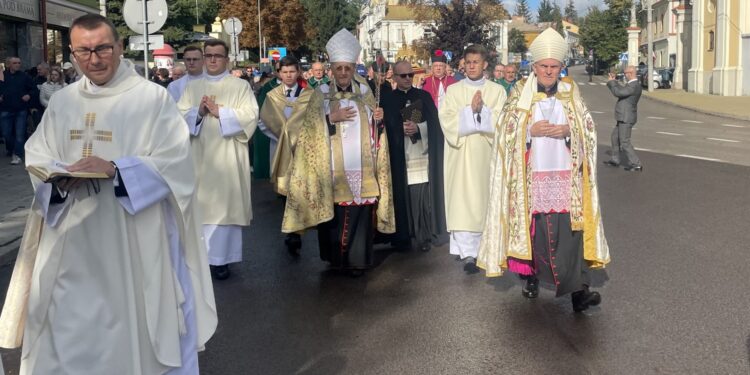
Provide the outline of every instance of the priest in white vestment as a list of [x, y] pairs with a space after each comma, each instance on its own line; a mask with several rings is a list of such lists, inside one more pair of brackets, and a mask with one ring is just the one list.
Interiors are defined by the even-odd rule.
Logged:
[[207, 76], [189, 84], [177, 105], [184, 116], [192, 136], [191, 141], [198, 183], [197, 194], [204, 226], [203, 231], [213, 276], [218, 279], [226, 279], [229, 275], [228, 264], [242, 261], [242, 228], [250, 225], [252, 217], [251, 202], [251, 181], [248, 143], [256, 129], [258, 120], [258, 107], [250, 85], [247, 81], [232, 76], [226, 69], [228, 62], [228, 47], [222, 40], [210, 40], [205, 43], [204, 55]]
[[469, 273], [477, 273], [476, 259], [484, 226], [484, 220], [489, 192], [489, 175], [492, 145], [495, 133], [495, 125], [499, 120], [506, 97], [505, 90], [499, 85], [484, 78], [483, 73], [487, 66], [487, 51], [483, 46], [473, 45], [465, 50], [464, 57], [466, 69], [466, 78], [448, 87], [444, 102], [439, 109], [439, 116], [445, 139], [444, 176], [447, 228], [450, 233], [450, 253], [458, 256], [466, 261], [464, 269]]
[[193, 46], [188, 46], [184, 49], [183, 58], [186, 66], [187, 72], [183, 77], [173, 81], [168, 85], [167, 89], [175, 102], [180, 102], [179, 101], [187, 86], [192, 81], [203, 78], [205, 75], [203, 68], [203, 52], [199, 47]]
[[90, 14], [77, 18], [71, 25], [71, 51], [85, 77], [53, 97], [38, 128], [26, 144], [27, 167], [59, 167], [75, 173], [94, 172], [107, 178], [64, 178], [44, 182], [32, 174], [35, 195], [0, 321], [0, 347], [13, 348], [23, 344], [20, 374], [198, 374], [198, 354], [215, 330], [217, 318], [205, 250], [200, 240], [194, 198], [195, 185], [188, 131], [172, 99], [166, 91], [136, 74], [131, 63], [121, 59], [122, 48], [115, 27], [104, 17]]

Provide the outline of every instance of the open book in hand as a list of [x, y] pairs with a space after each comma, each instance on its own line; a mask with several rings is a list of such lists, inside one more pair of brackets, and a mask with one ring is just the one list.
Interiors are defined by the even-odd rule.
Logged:
[[58, 161], [53, 161], [44, 165], [30, 165], [26, 167], [29, 172], [44, 182], [53, 182], [62, 178], [76, 178], [99, 179], [105, 179], [109, 178], [106, 173], [84, 172], [71, 172], [65, 169], [68, 165]]

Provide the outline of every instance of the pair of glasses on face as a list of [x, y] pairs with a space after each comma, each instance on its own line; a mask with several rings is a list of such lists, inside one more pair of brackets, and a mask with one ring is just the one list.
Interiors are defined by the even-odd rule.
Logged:
[[86, 48], [77, 48], [72, 50], [72, 54], [80, 61], [87, 61], [91, 58], [92, 54], [96, 54], [98, 58], [102, 59], [112, 57], [114, 49], [114, 45], [109, 44], [98, 46], [92, 49]]
[[406, 73], [402, 74], [397, 74], [399, 77], [403, 79], [408, 78], [412, 78], [416, 75], [413, 73]]
[[220, 54], [204, 54], [203, 56], [206, 60], [210, 60], [221, 59], [225, 57], [224, 55]]

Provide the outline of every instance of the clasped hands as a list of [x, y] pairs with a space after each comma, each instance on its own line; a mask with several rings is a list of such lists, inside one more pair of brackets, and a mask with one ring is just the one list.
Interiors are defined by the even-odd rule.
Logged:
[[[112, 163], [96, 156], [91, 156], [82, 159], [71, 165], [64, 168], [68, 171], [73, 172], [105, 173], [112, 179], [115, 175], [115, 168]], [[64, 178], [55, 183], [58, 188], [63, 191], [71, 191], [87, 179], [81, 178]]]
[[546, 137], [560, 139], [567, 138], [570, 134], [570, 127], [567, 125], [557, 125], [549, 123], [550, 122], [546, 120], [542, 120], [533, 124], [530, 129], [530, 135], [533, 137]]
[[213, 100], [208, 96], [203, 96], [200, 103], [199, 108], [199, 116], [204, 117], [209, 114], [210, 114], [216, 118], [219, 118], [219, 105]]
[[[333, 123], [349, 121], [355, 118], [357, 114], [357, 109], [353, 106], [348, 106], [346, 107], [342, 107], [336, 110], [332, 110], [329, 115], [329, 119], [331, 123]], [[384, 117], [384, 113], [382, 108], [378, 107], [373, 113], [373, 116], [376, 121], [381, 121]]]
[[406, 121], [404, 122], [403, 123], [404, 135], [410, 137], [418, 133], [418, 128], [417, 124], [411, 121]]
[[480, 90], [477, 90], [472, 99], [471, 106], [473, 114], [474, 113], [481, 113], [481, 111], [484, 105], [483, 99], [482, 98], [482, 94]]

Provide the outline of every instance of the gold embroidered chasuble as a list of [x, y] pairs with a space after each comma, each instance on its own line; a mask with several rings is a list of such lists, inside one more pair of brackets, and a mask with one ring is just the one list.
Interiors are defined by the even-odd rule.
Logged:
[[[286, 86], [280, 85], [269, 92], [261, 108], [260, 118], [268, 129], [277, 137], [278, 143], [271, 165], [271, 180], [278, 194], [287, 195], [289, 180], [289, 173], [299, 133], [303, 123], [306, 109], [314, 92], [312, 88], [304, 88], [294, 102], [290, 102], [285, 95]], [[285, 108], [291, 108], [291, 115], [287, 118], [285, 114]]]
[[[526, 150], [527, 132], [536, 103], [547, 96], [543, 93], [536, 93], [537, 78], [533, 75], [530, 79], [516, 84], [504, 108], [504, 115], [498, 123], [492, 157], [490, 182], [490, 196], [484, 231], [476, 264], [485, 270], [488, 277], [500, 276], [508, 266], [507, 256], [527, 261], [532, 259], [531, 222], [531, 165], [525, 158]], [[558, 84], [557, 99], [562, 103], [570, 128], [571, 185], [570, 210], [571, 224], [574, 231], [583, 231], [584, 258], [591, 268], [603, 268], [610, 260], [608, 245], [604, 234], [599, 200], [596, 169], [597, 143], [595, 124], [584, 102], [576, 85], [572, 80], [565, 79]]]
[[332, 219], [334, 215], [334, 205], [354, 201], [355, 197], [344, 169], [344, 150], [342, 138], [346, 136], [347, 125], [339, 123], [335, 124], [336, 130], [334, 135], [329, 134], [326, 118], [326, 107], [336, 111], [343, 99], [356, 103], [360, 120], [361, 162], [362, 180], [361, 178], [359, 198], [377, 198], [376, 218], [378, 231], [382, 233], [392, 233], [396, 230], [392, 196], [391, 177], [387, 138], [384, 127], [376, 127], [371, 122], [371, 114], [376, 107], [375, 100], [366, 83], [358, 77], [352, 81], [353, 92], [337, 92], [334, 86], [320, 85], [310, 99], [299, 134], [289, 177], [289, 187], [282, 228], [283, 232], [288, 233], [303, 230]]

